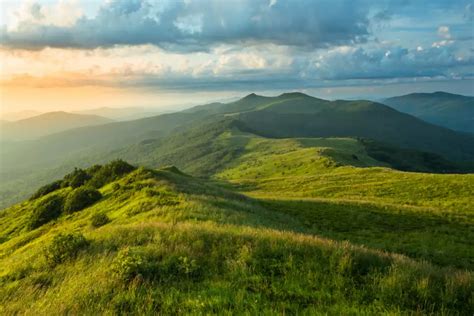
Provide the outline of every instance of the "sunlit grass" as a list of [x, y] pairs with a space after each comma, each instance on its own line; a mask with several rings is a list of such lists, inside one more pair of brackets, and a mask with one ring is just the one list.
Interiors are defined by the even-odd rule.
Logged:
[[[140, 168], [100, 188], [102, 199], [82, 210], [61, 216], [35, 229], [28, 228], [27, 223], [35, 208], [46, 196], [11, 207], [0, 214], [0, 314], [97, 314], [101, 313], [168, 314], [186, 313], [203, 314], [407, 314], [414, 313], [469, 314], [474, 312], [472, 267], [473, 261], [472, 175], [437, 175], [401, 172], [379, 167], [365, 167], [372, 163], [358, 143], [350, 139], [318, 140], [287, 140], [245, 139], [248, 135], [223, 135], [219, 141], [245, 144], [246, 150], [238, 159], [229, 163], [213, 181], [189, 177], [173, 167], [156, 171]], [[69, 252], [69, 257], [51, 265], [46, 254], [55, 237], [60, 234], [81, 234], [87, 242]], [[359, 168], [347, 166], [344, 159], [352, 159], [356, 152]], [[49, 194], [67, 196], [72, 189], [64, 188]], [[93, 224], [99, 214], [108, 218], [98, 225]], [[241, 190], [245, 195], [234, 193], [229, 188]]]

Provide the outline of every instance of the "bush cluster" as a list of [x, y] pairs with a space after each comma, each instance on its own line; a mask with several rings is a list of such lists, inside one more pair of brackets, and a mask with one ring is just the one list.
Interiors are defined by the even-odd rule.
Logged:
[[33, 200], [46, 195], [57, 190], [61, 188], [62, 180], [59, 180], [43, 186], [38, 189], [30, 198], [30, 200]]
[[58, 195], [52, 195], [39, 202], [31, 215], [29, 219], [28, 226], [30, 230], [41, 226], [59, 217], [62, 212], [63, 208], [63, 198]]
[[106, 184], [111, 182], [136, 169], [135, 167], [122, 160], [115, 160], [103, 166], [99, 165], [95, 165], [85, 170], [79, 168], [75, 168], [74, 171], [68, 174], [62, 179], [43, 186], [36, 191], [29, 199], [33, 200], [62, 188], [69, 187], [78, 188], [87, 184], [92, 187], [99, 188]]
[[100, 192], [92, 188], [84, 187], [80, 187], [69, 193], [65, 201], [64, 206], [64, 211], [67, 213], [72, 213], [83, 209], [93, 204], [102, 198], [102, 196]]
[[63, 262], [67, 260], [75, 257], [81, 249], [85, 248], [89, 243], [83, 235], [79, 233], [72, 233], [64, 234], [60, 233], [54, 237], [51, 243], [45, 250], [45, 257], [47, 262], [50, 266], [54, 266]]
[[136, 169], [135, 167], [122, 160], [115, 160], [103, 166], [97, 166], [91, 167], [95, 169], [90, 170], [92, 177], [89, 182], [90, 185], [94, 187], [99, 188], [106, 184], [111, 182]]
[[[70, 192], [65, 198], [57, 194], [45, 197], [43, 200], [38, 201], [36, 207], [31, 214], [28, 220], [27, 227], [31, 230], [39, 227], [59, 217], [63, 212], [68, 213], [79, 211], [91, 205], [100, 200], [102, 196], [100, 192], [94, 189], [85, 187], [80, 187]], [[105, 221], [102, 217], [101, 222]], [[99, 223], [98, 219], [96, 223]]]
[[75, 168], [75, 170], [71, 173], [65, 176], [63, 181], [62, 186], [65, 187], [69, 186], [73, 188], [77, 188], [83, 185], [90, 179], [91, 179], [91, 175], [89, 174], [85, 171], [83, 169]]

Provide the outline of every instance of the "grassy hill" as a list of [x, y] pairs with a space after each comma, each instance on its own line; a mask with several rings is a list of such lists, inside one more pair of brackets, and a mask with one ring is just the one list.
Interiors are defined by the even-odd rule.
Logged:
[[[0, 212], [0, 314], [55, 314], [62, 313], [85, 314], [111, 313], [168, 314], [184, 313], [223, 314], [247, 313], [256, 314], [393, 314], [430, 313], [471, 315], [474, 311], [473, 291], [472, 208], [459, 212], [438, 208], [429, 196], [418, 195], [417, 191], [406, 192], [426, 207], [389, 204], [375, 198], [370, 202], [292, 199], [306, 193], [305, 189], [286, 190], [286, 179], [275, 192], [276, 200], [263, 197], [263, 186], [251, 190], [243, 175], [262, 169], [257, 185], [263, 185], [280, 171], [289, 169], [279, 165], [296, 162], [293, 152], [308, 149], [282, 144], [290, 140], [260, 140], [249, 140], [247, 148], [256, 148], [269, 154], [269, 162], [278, 164], [276, 171], [266, 170], [264, 160], [239, 172], [239, 167], [251, 163], [251, 153], [243, 153], [233, 168], [220, 176], [221, 180], [210, 181], [191, 177], [174, 167], [157, 170], [134, 168], [120, 161], [73, 172], [60, 181], [41, 189], [29, 200]], [[308, 173], [325, 171], [330, 174], [347, 168], [376, 173], [383, 170], [387, 180], [406, 175], [389, 169], [324, 166], [324, 160], [311, 165], [301, 156]], [[473, 188], [473, 177], [437, 175], [451, 186], [462, 180], [467, 191]], [[234, 192], [236, 186], [223, 180], [231, 174], [241, 184], [239, 188], [254, 192], [251, 197]], [[344, 147], [364, 148], [355, 140], [343, 139]], [[308, 140], [326, 146], [339, 140]], [[296, 170], [287, 179], [304, 177], [304, 172]], [[463, 195], [453, 190], [449, 200], [461, 199]], [[433, 177], [428, 174], [405, 174], [411, 177]], [[361, 157], [361, 164], [369, 163], [370, 157]], [[402, 192], [394, 190], [390, 194], [403, 196]], [[222, 136], [224, 142], [233, 136]], [[77, 199], [81, 194], [89, 198]]]
[[[166, 114], [133, 121], [119, 122], [73, 129], [40, 138], [33, 141], [5, 142], [0, 146], [0, 178], [0, 207], [5, 207], [21, 200], [39, 186], [47, 183], [62, 175], [75, 166], [83, 167], [95, 163], [103, 163], [115, 158], [124, 158], [132, 162], [154, 167], [170, 164], [175, 164], [194, 175], [210, 177], [226, 164], [239, 156], [244, 144], [215, 141], [229, 128], [226, 122], [230, 120], [243, 132], [274, 138], [319, 138], [323, 137], [358, 138], [373, 161], [378, 161], [373, 166], [380, 165], [408, 171], [455, 173], [473, 170], [474, 152], [474, 137], [432, 125], [405, 114], [400, 113], [380, 104], [367, 101], [329, 101], [315, 98], [299, 93], [286, 93], [276, 97], [266, 97], [253, 94], [232, 103], [217, 103], [200, 106], [181, 112]], [[351, 152], [350, 157], [359, 155]], [[356, 158], [351, 161], [357, 165]]]
[[64, 112], [50, 112], [12, 122], [4, 123], [0, 124], [1, 131], [0, 136], [2, 141], [14, 141], [35, 139], [44, 136], [79, 127], [104, 124], [112, 122], [110, 119], [95, 115], [76, 114]]
[[384, 105], [368, 101], [335, 101], [331, 102], [314, 98], [300, 94], [286, 94], [267, 103], [261, 104], [253, 111], [243, 112], [235, 115], [253, 132], [264, 136], [281, 138], [288, 137], [362, 137], [392, 144], [398, 147], [413, 149], [437, 153], [453, 160], [472, 160], [474, 152], [474, 137], [457, 133], [450, 130], [426, 123], [409, 115], [398, 112]]
[[[267, 154], [260, 151], [270, 146], [275, 146], [275, 150], [288, 151], [305, 147], [308, 154], [298, 153], [294, 158], [298, 160], [306, 155], [310, 155], [313, 162], [325, 157], [328, 165], [347, 165], [360, 167], [383, 166], [401, 170], [441, 173], [459, 173], [468, 172], [473, 170], [466, 166], [446, 160], [435, 154], [411, 150], [405, 150], [385, 144], [365, 139], [353, 138], [290, 138], [278, 139], [259, 136], [250, 132], [248, 126], [232, 117], [201, 124], [197, 124], [182, 132], [177, 132], [167, 137], [146, 140], [110, 153], [109, 158], [123, 158], [133, 162], [151, 167], [157, 167], [169, 164], [174, 164], [191, 174], [206, 177], [213, 176], [221, 170], [233, 165], [244, 152], [248, 151], [263, 157]], [[306, 161], [298, 161], [302, 166]]]
[[386, 99], [382, 102], [401, 112], [407, 113], [431, 123], [446, 127], [451, 129], [470, 133], [474, 133], [474, 97], [453, 94], [442, 92], [437, 92], [433, 93], [415, 93]]

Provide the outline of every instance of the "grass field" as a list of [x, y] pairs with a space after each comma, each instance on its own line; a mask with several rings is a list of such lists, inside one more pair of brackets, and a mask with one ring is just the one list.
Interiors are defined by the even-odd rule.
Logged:
[[[30, 231], [25, 225], [36, 204], [52, 195], [67, 195], [72, 188], [60, 189], [43, 197], [13, 207], [2, 213], [0, 256], [0, 310], [2, 314], [24, 313], [29, 314], [74, 313], [86, 314], [107, 313], [224, 313], [389, 314], [409, 313], [418, 311], [451, 314], [470, 314], [473, 310], [473, 274], [459, 267], [470, 267], [471, 261], [461, 260], [472, 247], [462, 242], [470, 242], [469, 228], [461, 223], [447, 224], [435, 213], [425, 218], [416, 210], [382, 208], [361, 204], [356, 208], [354, 203], [253, 199], [234, 193], [212, 183], [187, 176], [172, 168], [159, 171], [139, 169], [100, 188], [103, 198], [91, 206], [74, 213], [64, 216]], [[443, 261], [442, 256], [422, 246], [436, 238], [423, 230], [427, 224], [445, 229], [446, 237], [435, 246], [453, 261]], [[58, 244], [66, 255], [51, 263], [55, 242], [59, 233], [76, 233], [67, 242]], [[108, 220], [99, 227], [93, 226], [91, 220], [98, 213], [107, 215]], [[405, 239], [395, 243], [396, 234], [404, 232]], [[410, 259], [395, 252], [420, 257], [425, 260]], [[399, 224], [399, 231], [388, 229], [387, 224]], [[458, 258], [458, 267], [449, 267]]]

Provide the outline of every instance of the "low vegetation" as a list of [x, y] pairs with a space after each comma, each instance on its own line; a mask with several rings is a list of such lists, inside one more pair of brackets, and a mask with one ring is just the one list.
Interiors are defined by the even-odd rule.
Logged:
[[[33, 200], [3, 211], [0, 229], [3, 235], [0, 247], [0, 310], [2, 314], [25, 313], [30, 314], [71, 313], [88, 314], [107, 313], [162, 314], [193, 313], [212, 314], [216, 313], [367, 314], [408, 314], [412, 313], [469, 314], [474, 313], [472, 261], [472, 248], [469, 222], [445, 222], [423, 208], [396, 207], [327, 201], [323, 203], [259, 199], [250, 198], [227, 190], [221, 184], [191, 177], [172, 167], [156, 171], [139, 168], [98, 189], [104, 198], [79, 212], [57, 218], [54, 225], [45, 225], [25, 234], [21, 229], [29, 220], [25, 216], [34, 206]], [[438, 238], [443, 241], [431, 250], [422, 246], [431, 239], [426, 224], [439, 227]], [[67, 195], [79, 189], [64, 188], [42, 197], [35, 203], [56, 195]], [[397, 245], [396, 234], [406, 236]]]
[[91, 216], [91, 226], [96, 228], [99, 227], [100, 227], [110, 222], [110, 219], [106, 214], [102, 213], [98, 213]]
[[52, 240], [50, 245], [44, 250], [46, 262], [51, 266], [57, 265], [69, 259], [74, 259], [77, 255], [79, 251], [87, 246], [88, 242], [83, 235], [79, 233], [73, 234], [65, 234], [61, 233], [54, 236]]

